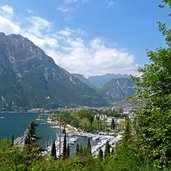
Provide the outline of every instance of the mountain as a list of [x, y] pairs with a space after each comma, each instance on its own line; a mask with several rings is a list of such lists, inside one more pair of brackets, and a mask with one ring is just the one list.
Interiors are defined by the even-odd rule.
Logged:
[[43, 50], [42, 50], [26, 38], [19, 35], [12, 34], [7, 36], [3, 33], [0, 33], [0, 99], [0, 110], [26, 110], [32, 108], [56, 108], [62, 106], [68, 105], [70, 106], [75, 105], [98, 106], [103, 106], [107, 104], [95, 91], [83, 83], [66, 71], [60, 67], [55, 64], [52, 58], [46, 55]]
[[87, 85], [91, 88], [95, 89], [95, 87], [91, 84], [89, 80], [84, 77], [83, 75], [79, 74], [72, 73], [74, 74], [71, 74], [82, 82]]
[[129, 75], [123, 74], [124, 75], [120, 74], [116, 74], [108, 73], [107, 74], [98, 76], [90, 76], [88, 79], [91, 84], [95, 87], [98, 88], [102, 88], [105, 84], [113, 79], [122, 78], [130, 78]]
[[113, 79], [104, 85], [99, 91], [100, 94], [104, 99], [110, 103], [118, 101], [126, 100], [127, 97], [135, 95], [134, 94], [134, 87], [133, 89], [134, 84], [131, 80], [130, 78], [119, 78], [117, 79]]

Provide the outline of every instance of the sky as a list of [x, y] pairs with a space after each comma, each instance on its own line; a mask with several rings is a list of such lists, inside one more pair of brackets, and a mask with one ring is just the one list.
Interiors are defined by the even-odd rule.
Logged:
[[46, 54], [53, 58], [56, 64], [61, 67], [72, 73], [82, 74], [86, 77], [97, 75], [102, 75], [108, 73], [137, 74], [137, 68], [140, 67], [149, 62], [148, 58], [146, 54], [146, 50], [154, 50], [157, 48], [166, 46], [163, 38], [157, 27], [157, 21], [169, 23], [170, 18], [168, 17], [169, 9], [165, 8], [163, 9], [157, 8], [161, 1], [157, 0], [103, 0], [0, 0], [0, 32], [3, 32], [7, 35], [14, 33], [15, 34], [19, 34], [31, 40], [35, 44], [44, 50]]

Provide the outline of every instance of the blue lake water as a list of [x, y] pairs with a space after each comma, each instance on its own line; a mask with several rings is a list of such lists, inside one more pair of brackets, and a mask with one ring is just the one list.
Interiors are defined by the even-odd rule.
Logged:
[[27, 128], [30, 122], [35, 120], [39, 115], [38, 113], [0, 113], [0, 139], [6, 138], [9, 139], [14, 135], [15, 137], [22, 136], [24, 132]]
[[[28, 127], [29, 123], [36, 120], [40, 114], [41, 113], [0, 113], [0, 140], [4, 138], [11, 139], [13, 135], [16, 137], [25, 135], [24, 134], [24, 133]], [[53, 124], [51, 124], [43, 120], [37, 120], [36, 122], [39, 124], [37, 128], [37, 136], [41, 137], [40, 142], [43, 147], [46, 147], [52, 144], [53, 140], [58, 136], [59, 130], [58, 128], [53, 128]], [[87, 137], [78, 137], [78, 139], [77, 143], [82, 144], [84, 148], [87, 145], [88, 139]], [[71, 152], [74, 153], [76, 145], [76, 144], [70, 148]]]
[[[16, 137], [25, 135], [24, 134], [24, 133], [28, 127], [29, 123], [36, 120], [40, 114], [41, 113], [0, 113], [0, 140], [4, 138], [11, 139], [13, 135]], [[39, 124], [37, 128], [37, 136], [41, 137], [41, 144], [44, 146], [50, 145], [51, 144], [53, 139], [55, 139], [59, 131], [55, 128], [52, 128], [52, 124], [49, 124], [48, 122], [41, 120], [37, 120], [39, 121], [35, 121]]]

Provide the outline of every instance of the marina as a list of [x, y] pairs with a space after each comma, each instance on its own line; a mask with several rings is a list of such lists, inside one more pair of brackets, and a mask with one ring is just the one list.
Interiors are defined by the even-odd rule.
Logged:
[[[121, 133], [114, 136], [108, 135], [103, 135], [90, 133], [82, 132], [80, 133], [76, 132], [78, 133], [69, 134], [67, 137], [67, 142], [72, 148], [72, 154], [76, 153], [75, 152], [75, 149], [77, 142], [80, 146], [80, 143], [78, 143], [79, 138], [82, 137], [86, 137], [91, 139], [91, 146], [92, 144], [91, 150], [91, 154], [95, 157], [97, 157], [98, 153], [101, 148], [104, 154], [106, 142], [108, 141], [111, 148], [115, 147], [117, 143], [122, 137]], [[55, 140], [56, 152], [57, 157], [60, 157], [58, 156], [62, 155], [63, 149], [63, 144], [64, 138], [63, 135], [60, 139], [59, 137]], [[51, 146], [49, 146], [46, 148], [46, 152], [43, 154], [46, 155], [50, 154], [51, 150]], [[85, 146], [85, 144], [82, 145]], [[60, 141], [61, 138], [61, 142]], [[61, 147], [60, 145], [61, 144]]]

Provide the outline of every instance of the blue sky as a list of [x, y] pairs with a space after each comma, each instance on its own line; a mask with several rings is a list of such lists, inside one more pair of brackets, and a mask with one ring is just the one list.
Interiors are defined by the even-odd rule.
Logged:
[[13, 33], [20, 34], [28, 38], [44, 50], [47, 54], [53, 58], [57, 65], [62, 67], [72, 73], [80, 73], [87, 77], [93, 75], [100, 75], [108, 73], [135, 74], [138, 66], [142, 66], [146, 63], [148, 63], [148, 59], [146, 55], [146, 49], [155, 50], [153, 49], [165, 46], [163, 38], [157, 28], [156, 21], [162, 21], [168, 24], [170, 19], [168, 16], [169, 10], [158, 8], [159, 0], [145, 0], [141, 1], [137, 0], [23, 0], [0, 0], [0, 31], [6, 33], [7, 35]]

